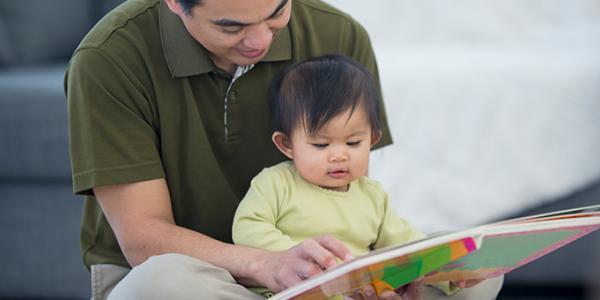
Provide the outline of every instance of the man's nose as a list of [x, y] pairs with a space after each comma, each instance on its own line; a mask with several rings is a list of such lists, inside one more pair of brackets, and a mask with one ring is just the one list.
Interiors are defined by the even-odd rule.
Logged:
[[265, 22], [257, 24], [248, 28], [249, 29], [247, 34], [243, 41], [244, 46], [253, 50], [260, 50], [267, 49], [271, 42], [273, 37], [273, 33], [267, 24]]

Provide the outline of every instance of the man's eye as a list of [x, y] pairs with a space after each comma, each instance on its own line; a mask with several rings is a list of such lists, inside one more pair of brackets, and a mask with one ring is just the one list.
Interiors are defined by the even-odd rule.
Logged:
[[351, 142], [350, 142], [345, 143], [349, 146], [357, 146], [362, 142], [360, 141], [353, 141]]
[[239, 26], [234, 26], [230, 27], [221, 27], [221, 31], [227, 34], [236, 34], [242, 31], [243, 27]]
[[313, 143], [312, 145], [317, 148], [324, 148], [328, 146], [328, 144], [324, 143], [321, 144], [317, 143]]
[[275, 19], [283, 15], [284, 11], [283, 7], [282, 9], [280, 9], [277, 13], [273, 15], [270, 19]]

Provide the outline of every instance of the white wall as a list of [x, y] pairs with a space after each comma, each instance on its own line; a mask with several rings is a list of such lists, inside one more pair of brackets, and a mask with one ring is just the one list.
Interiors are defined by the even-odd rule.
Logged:
[[389, 120], [395, 141], [394, 145], [372, 155], [371, 176], [382, 181], [392, 198], [399, 213], [427, 231], [432, 231], [485, 222], [566, 194], [600, 178], [600, 1], [526, 0], [496, 1], [463, 0], [445, 1], [423, 0], [385, 0], [372, 1], [350, 0], [329, 0], [331, 4], [346, 11], [362, 23], [370, 33], [378, 59]]

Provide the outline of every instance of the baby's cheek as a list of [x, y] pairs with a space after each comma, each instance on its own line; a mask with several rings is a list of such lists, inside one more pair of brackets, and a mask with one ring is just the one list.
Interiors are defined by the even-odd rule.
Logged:
[[367, 159], [360, 163], [360, 176], [368, 176], [369, 166], [369, 160]]

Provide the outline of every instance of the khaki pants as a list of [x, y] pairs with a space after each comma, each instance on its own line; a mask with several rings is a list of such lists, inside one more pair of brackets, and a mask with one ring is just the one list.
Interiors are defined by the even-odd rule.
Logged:
[[[252, 299], [264, 299], [264, 297], [253, 292], [238, 284], [227, 271], [194, 258], [179, 254], [167, 254], [153, 257], [132, 270], [114, 265], [92, 265], [92, 300], [105, 300], [108, 296], [109, 300], [131, 299]], [[480, 300], [495, 299], [502, 286], [503, 277], [487, 280], [470, 289], [463, 289], [451, 296], [447, 296], [437, 289], [430, 287], [424, 287], [422, 299], [433, 300], [439, 299], [452, 300]]]

